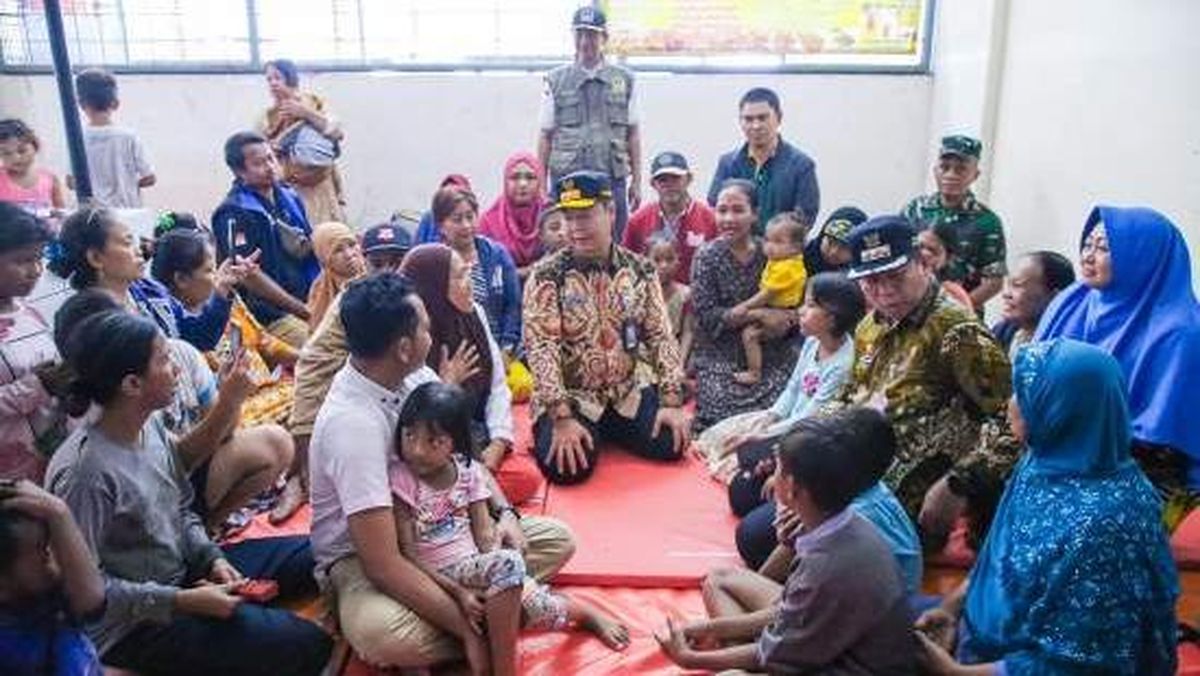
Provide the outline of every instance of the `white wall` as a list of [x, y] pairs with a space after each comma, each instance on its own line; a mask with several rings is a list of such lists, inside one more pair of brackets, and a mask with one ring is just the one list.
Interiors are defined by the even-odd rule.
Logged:
[[[734, 102], [745, 89], [762, 83], [777, 88], [785, 102], [785, 134], [817, 159], [825, 213], [845, 201], [855, 201], [869, 211], [892, 210], [931, 184], [929, 169], [938, 137], [953, 132], [975, 133], [985, 141], [984, 174], [977, 191], [1004, 219], [1010, 239], [1010, 258], [1038, 247], [1074, 252], [1081, 224], [1093, 203], [1148, 204], [1162, 210], [1182, 228], [1193, 249], [1194, 281], [1200, 289], [1200, 90], [1200, 3], [1193, 0], [943, 0], [939, 1], [932, 76], [832, 75], [753, 76], [739, 75], [678, 76], [647, 74], [640, 79], [645, 155], [667, 148], [683, 151], [695, 165], [698, 193], [704, 192], [717, 155], [738, 143]], [[480, 74], [343, 73], [313, 76], [306, 85], [328, 98], [350, 134], [343, 163], [354, 225], [380, 220], [397, 208], [424, 209], [434, 186], [446, 172], [470, 174], [485, 201], [495, 197], [503, 158], [512, 150], [533, 147], [541, 77], [532, 73]], [[252, 124], [268, 101], [264, 85], [257, 76], [122, 76], [122, 122], [136, 128], [152, 152], [161, 183], [146, 194], [150, 205], [211, 212], [230, 180], [219, 158], [221, 142], [232, 130]], [[17, 114], [29, 120], [47, 140], [45, 163], [63, 172], [67, 169], [54, 81], [49, 77], [0, 77], [0, 115]]]
[[1200, 125], [1200, 3], [1189, 0], [1055, 0], [1012, 1], [994, 147], [991, 201], [1006, 222], [1014, 253], [1042, 247], [1075, 252], [1083, 223], [1093, 204], [1151, 205], [1170, 217], [1183, 231], [1192, 251], [1193, 283], [1200, 290]]
[[[658, 150], [675, 149], [687, 154], [697, 176], [696, 195], [705, 192], [718, 155], [739, 143], [735, 102], [747, 88], [764, 84], [775, 88], [784, 100], [784, 134], [811, 154], [818, 163], [824, 212], [852, 199], [868, 210], [893, 210], [920, 189], [925, 163], [930, 82], [929, 77], [872, 75], [714, 76], [647, 74], [639, 79], [645, 162]], [[314, 75], [304, 85], [325, 96], [349, 133], [341, 164], [348, 189], [351, 221], [360, 226], [381, 219], [399, 208], [424, 209], [441, 177], [454, 171], [468, 174], [486, 202], [497, 194], [503, 161], [512, 150], [534, 149], [541, 78], [536, 73], [456, 74], [345, 73]], [[252, 124], [268, 103], [265, 85], [258, 76], [171, 76], [122, 76], [119, 121], [136, 129], [152, 155], [161, 183], [145, 193], [149, 205], [210, 213], [228, 187], [229, 176], [221, 161], [221, 145], [230, 132]], [[54, 82], [50, 76], [0, 77], [0, 114], [24, 116], [47, 139], [44, 163], [64, 173], [68, 167]]]

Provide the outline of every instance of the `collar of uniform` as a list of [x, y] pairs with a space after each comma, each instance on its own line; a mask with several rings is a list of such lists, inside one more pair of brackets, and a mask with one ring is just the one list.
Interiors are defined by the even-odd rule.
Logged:
[[591, 79], [599, 79], [607, 82], [608, 78], [608, 74], [606, 69], [607, 63], [603, 56], [594, 68], [589, 68], [578, 62], [574, 64], [584, 75], [584, 81]]
[[920, 327], [932, 313], [937, 305], [941, 290], [940, 284], [932, 278], [929, 281], [929, 286], [923, 298], [909, 314], [897, 321], [893, 322], [879, 314], [878, 310], [875, 311], [876, 322], [886, 327], [888, 331], [892, 331], [907, 327]]
[[[978, 202], [972, 191], [968, 191], [960, 207], [952, 208], [957, 211], [972, 211], [977, 208]], [[936, 208], [945, 209], [952, 209], [945, 202], [940, 192], [933, 193], [933, 204]]]
[[602, 259], [577, 259], [569, 249], [564, 258], [564, 270], [573, 270], [586, 273], [587, 272], [600, 271], [608, 273], [614, 272], [617, 266], [617, 262], [616, 258], [617, 248], [615, 242], [610, 247], [608, 255]]

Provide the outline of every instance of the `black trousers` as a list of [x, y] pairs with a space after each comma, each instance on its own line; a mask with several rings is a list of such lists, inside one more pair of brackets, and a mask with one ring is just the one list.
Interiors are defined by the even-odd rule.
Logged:
[[594, 422], [576, 415], [576, 419], [588, 430], [593, 440], [592, 448], [585, 451], [588, 463], [586, 468], [579, 468], [575, 474], [566, 474], [558, 471], [551, 454], [551, 445], [553, 433], [553, 420], [550, 414], [541, 415], [534, 424], [535, 458], [544, 476], [552, 483], [563, 485], [578, 484], [589, 478], [594, 471], [599, 455], [598, 448], [603, 443], [613, 443], [640, 457], [663, 461], [679, 460], [683, 455], [675, 452], [672, 431], [664, 426], [657, 436], [652, 437], [653, 425], [659, 409], [659, 400], [656, 388], [647, 387], [642, 390], [640, 405], [633, 419], [623, 417], [610, 407], [606, 409], [598, 421]]

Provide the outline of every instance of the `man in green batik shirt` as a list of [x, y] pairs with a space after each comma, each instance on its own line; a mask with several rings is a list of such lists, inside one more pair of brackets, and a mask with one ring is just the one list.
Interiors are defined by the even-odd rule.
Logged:
[[970, 188], [979, 175], [981, 141], [964, 135], [954, 135], [942, 138], [938, 161], [933, 170], [938, 189], [935, 193], [918, 197], [909, 202], [902, 214], [920, 230], [943, 223], [952, 225], [957, 236], [957, 247], [943, 274], [944, 279], [960, 283], [969, 294], [974, 307], [981, 315], [985, 303], [1001, 291], [1006, 273], [1006, 244], [1002, 223], [998, 216], [975, 197]]
[[1001, 485], [1016, 458], [1017, 446], [1007, 433], [1006, 406], [1011, 393], [1011, 365], [1002, 347], [975, 315], [950, 299], [914, 252], [915, 227], [901, 216], [878, 216], [855, 228], [850, 235], [852, 258], [849, 276], [858, 281], [873, 310], [858, 326], [854, 335], [856, 358], [841, 403], [872, 406], [884, 411], [892, 422], [898, 442], [897, 456], [884, 479], [921, 528], [924, 541], [936, 545], [946, 537], [956, 518], [968, 508], [977, 511], [990, 506], [972, 498], [994, 499], [991, 492]]

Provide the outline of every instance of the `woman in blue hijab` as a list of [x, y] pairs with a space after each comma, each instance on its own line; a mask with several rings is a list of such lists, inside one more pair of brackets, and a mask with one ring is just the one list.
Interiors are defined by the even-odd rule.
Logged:
[[1096, 345], [1116, 358], [1127, 381], [1127, 398], [1132, 418], [1133, 455], [1167, 502], [1165, 519], [1171, 529], [1197, 502], [1195, 489], [1200, 488], [1200, 426], [1194, 420], [1195, 403], [1200, 401], [1200, 308], [1192, 288], [1191, 267], [1187, 246], [1176, 226], [1161, 214], [1148, 208], [1098, 207], [1091, 212], [1081, 238], [1080, 281], [1064, 290], [1045, 311], [1034, 339], [1072, 338]]
[[[1175, 673], [1177, 575], [1159, 514], [1160, 500], [1130, 454], [1130, 422], [1122, 373], [1117, 361], [1098, 347], [1062, 339], [1025, 346], [1018, 354], [1014, 368], [1014, 403], [1009, 409], [1014, 432], [1027, 447], [1010, 480], [977, 561], [964, 587], [918, 621], [929, 671], [941, 674], [1107, 674], [1170, 675]], [[944, 648], [954, 645], [953, 627], [958, 626], [958, 658], [969, 667], [954, 661]]]

